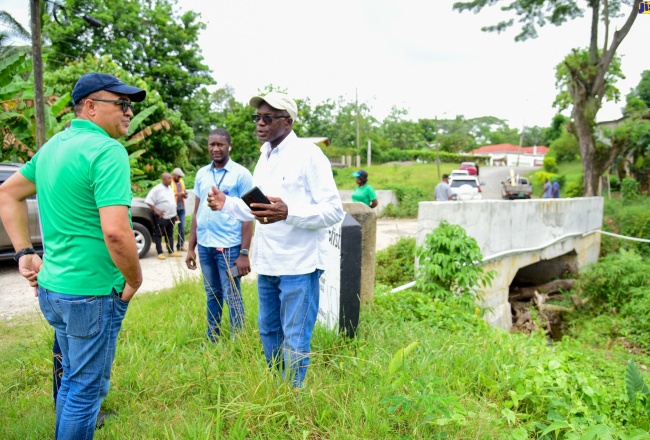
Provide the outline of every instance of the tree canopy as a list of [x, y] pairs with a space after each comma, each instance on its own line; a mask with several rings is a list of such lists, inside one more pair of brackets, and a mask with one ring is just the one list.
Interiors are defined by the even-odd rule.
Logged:
[[[145, 80], [152, 90], [156, 90], [170, 108], [181, 111], [186, 118], [190, 115], [190, 98], [204, 85], [214, 84], [208, 67], [203, 62], [203, 57], [198, 42], [198, 34], [206, 25], [199, 21], [200, 16], [191, 10], [180, 15], [174, 10], [175, 0], [136, 0], [125, 2], [113, 2], [105, 0], [65, 0], [61, 3], [72, 12], [68, 14], [68, 23], [63, 26], [47, 14], [44, 18], [44, 34], [51, 44], [50, 62], [60, 66], [91, 54], [97, 56], [110, 55], [117, 65], [126, 71]], [[94, 26], [81, 17], [85, 14], [91, 16], [101, 23], [100, 27]]]
[[[453, 7], [457, 10], [478, 12], [487, 6], [502, 4], [502, 11], [514, 13], [521, 27], [514, 40], [519, 41], [537, 37], [537, 28], [549, 24], [559, 26], [588, 12], [591, 16], [589, 46], [585, 51], [577, 48], [565, 58], [558, 68], [558, 83], [561, 87], [560, 98], [566, 105], [571, 105], [572, 122], [568, 128], [578, 137], [584, 173], [583, 183], [585, 196], [592, 196], [597, 194], [599, 178], [613, 162], [619, 152], [616, 145], [607, 146], [598, 144], [594, 133], [595, 119], [604, 99], [616, 98], [616, 92], [613, 88], [615, 78], [620, 75], [620, 67], [615, 58], [616, 51], [629, 32], [637, 16], [640, 0], [630, 2], [622, 0], [585, 0], [581, 2], [574, 0], [475, 0], [467, 2], [456, 2]], [[516, 23], [513, 18], [483, 28], [483, 30], [502, 32]], [[611, 19], [622, 16], [626, 17], [621, 27], [614, 32], [610, 40], [609, 31]], [[599, 27], [602, 21], [605, 30], [603, 38], [599, 42]]]

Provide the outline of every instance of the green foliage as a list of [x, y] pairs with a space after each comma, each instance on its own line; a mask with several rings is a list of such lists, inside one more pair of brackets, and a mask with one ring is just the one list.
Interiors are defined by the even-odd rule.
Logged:
[[[191, 10], [178, 15], [174, 0], [159, 0], [152, 2], [145, 0], [137, 0], [119, 4], [103, 0], [64, 0], [63, 5], [73, 11], [81, 13], [69, 14], [69, 23], [62, 27], [49, 16], [44, 16], [44, 33], [51, 42], [51, 59], [57, 66], [91, 55], [99, 57], [108, 56], [123, 69], [136, 77], [141, 78], [149, 85], [148, 90], [158, 92], [166, 106], [173, 110], [180, 111], [185, 115], [191, 114], [186, 104], [201, 86], [215, 84], [205, 63], [198, 42], [198, 33], [205, 28], [205, 24], [199, 21], [199, 15]], [[101, 21], [103, 26], [95, 28], [82, 18], [85, 13]]]
[[[582, 84], [593, 82], [595, 77], [598, 73], [589, 50], [585, 49], [573, 49], [556, 68], [556, 85], [559, 90], [554, 105], [562, 110], [567, 108], [573, 104], [573, 88], [577, 84]], [[604, 92], [603, 97], [608, 101], [616, 101], [620, 100], [620, 91], [615, 86], [616, 80], [624, 78], [621, 68], [621, 61], [619, 56], [614, 55], [608, 68], [604, 76]], [[589, 121], [594, 120], [600, 106], [588, 106], [584, 108], [585, 115]], [[602, 57], [602, 53], [598, 49], [598, 57]]]
[[634, 408], [637, 404], [637, 394], [640, 393], [640, 401], [646, 410], [649, 417], [650, 415], [650, 392], [641, 374], [633, 361], [629, 359], [625, 373], [625, 377], [626, 389], [630, 403]]
[[600, 259], [598, 263], [587, 266], [581, 274], [577, 287], [582, 291], [583, 295], [591, 297], [596, 305], [602, 308], [619, 310], [632, 300], [635, 288], [647, 288], [650, 284], [648, 276], [650, 272], [650, 263], [633, 251], [628, 251], [621, 249], [619, 253], [608, 255]]
[[625, 318], [624, 324], [622, 325], [621, 332], [628, 339], [636, 345], [646, 350], [650, 350], [650, 285], [643, 287], [632, 287], [629, 292], [630, 301], [624, 304], [621, 309], [621, 316]]
[[561, 189], [561, 197], [581, 197], [584, 193], [584, 188], [583, 181], [581, 180], [579, 181], [573, 181], [568, 183], [563, 191]]
[[412, 218], [417, 217], [418, 209], [418, 203], [421, 201], [431, 200], [432, 196], [426, 193], [422, 188], [416, 187], [411, 187], [399, 185], [388, 185], [386, 189], [393, 190], [398, 200], [398, 206], [396, 206], [389, 204], [384, 211], [384, 216], [395, 218]]
[[639, 97], [645, 103], [647, 108], [650, 108], [650, 70], [644, 70], [641, 75], [641, 79], [635, 90]]
[[[34, 94], [32, 67], [31, 59], [27, 59], [24, 53], [17, 53], [0, 60], [0, 118], [3, 128], [0, 132], [4, 146], [0, 153], [0, 160], [8, 160], [14, 162], [25, 162], [36, 153]], [[45, 108], [46, 137], [49, 138], [60, 131], [74, 116], [67, 105], [70, 101], [70, 93], [63, 93], [59, 96], [54, 96], [52, 88], [48, 87], [44, 91], [46, 97]]]
[[557, 163], [555, 157], [546, 155], [544, 158], [543, 163], [543, 170], [547, 172], [548, 173], [552, 173], [557, 174], [558, 170], [558, 168]]
[[566, 130], [566, 127], [562, 127], [559, 137], [552, 141], [549, 146], [550, 150], [556, 158], [558, 163], [571, 162], [580, 158], [580, 149], [578, 139], [571, 133]]
[[385, 285], [393, 288], [415, 280], [415, 238], [402, 238], [385, 249], [381, 250], [376, 253], [375, 266], [375, 283]]
[[[617, 199], [607, 200], [604, 207], [604, 213], [603, 230], [631, 237], [650, 239], [650, 198], [646, 197], [637, 197], [639, 198], [625, 199], [621, 200]], [[603, 235], [601, 246], [601, 255], [607, 255], [613, 253], [618, 253], [619, 249], [625, 249], [632, 250], [647, 258], [650, 254], [650, 244], [646, 243], [619, 239]]]
[[86, 58], [72, 62], [60, 69], [46, 73], [45, 79], [48, 84], [53, 84], [54, 92], [61, 93], [71, 90], [80, 76], [91, 71], [107, 73], [117, 76], [126, 83], [135, 85], [148, 91], [146, 98], [142, 103], [134, 103], [134, 117], [129, 128], [129, 136], [120, 139], [130, 153], [145, 149], [145, 153], [138, 155], [135, 167], [143, 172], [141, 179], [134, 183], [136, 191], [147, 191], [149, 183], [158, 181], [162, 172], [169, 172], [175, 167], [180, 167], [187, 172], [192, 169], [188, 161], [188, 145], [193, 136], [192, 130], [185, 122], [180, 112], [169, 109], [160, 94], [151, 90], [146, 82], [120, 68], [109, 56], [101, 57], [86, 56]]
[[468, 236], [463, 228], [443, 221], [435, 230], [427, 235], [423, 244], [416, 249], [416, 257], [419, 266], [417, 272], [416, 289], [428, 293], [433, 297], [443, 299], [453, 296], [460, 298], [469, 306], [473, 305], [481, 287], [489, 286], [494, 277], [493, 273], [484, 271], [480, 249], [475, 239]]
[[639, 199], [639, 182], [632, 178], [624, 178], [621, 183], [621, 189], [620, 191], [622, 196], [625, 201], [633, 201]]

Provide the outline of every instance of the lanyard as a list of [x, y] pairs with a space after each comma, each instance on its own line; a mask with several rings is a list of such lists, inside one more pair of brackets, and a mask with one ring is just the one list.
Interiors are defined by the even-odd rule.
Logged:
[[212, 171], [212, 174], [213, 180], [218, 190], [219, 189], [220, 191], [220, 186], [222, 183], [224, 179], [227, 172], [224, 168], [224, 171], [220, 180], [219, 179], [219, 183], [216, 182], [216, 178], [215, 176], [216, 172]]

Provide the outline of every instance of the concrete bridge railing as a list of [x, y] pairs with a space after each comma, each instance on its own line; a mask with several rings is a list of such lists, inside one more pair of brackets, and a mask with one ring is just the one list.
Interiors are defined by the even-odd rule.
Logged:
[[527, 271], [527, 277], [542, 279], [558, 275], [567, 267], [578, 268], [597, 261], [600, 249], [600, 234], [591, 233], [601, 228], [603, 216], [603, 199], [599, 197], [586, 198], [556, 199], [541, 199], [514, 201], [491, 200], [460, 202], [420, 202], [419, 207], [417, 244], [421, 245], [424, 241], [426, 234], [434, 230], [443, 220], [463, 227], [468, 235], [476, 239], [483, 255], [487, 270], [496, 270], [496, 275], [491, 287], [483, 290], [483, 305], [491, 309], [486, 315], [486, 320], [493, 325], [506, 329], [512, 326], [511, 310], [508, 298], [510, 284], [520, 270]]

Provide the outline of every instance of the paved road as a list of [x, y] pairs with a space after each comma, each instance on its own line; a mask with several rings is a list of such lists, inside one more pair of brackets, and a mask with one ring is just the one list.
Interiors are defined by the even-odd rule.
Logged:
[[[480, 167], [480, 174], [479, 179], [482, 183], [481, 187], [484, 199], [501, 199], [501, 182], [505, 181], [510, 175], [510, 171], [511, 167]], [[531, 171], [540, 169], [538, 167], [512, 167], [515, 171], [516, 174], [525, 175]]]

